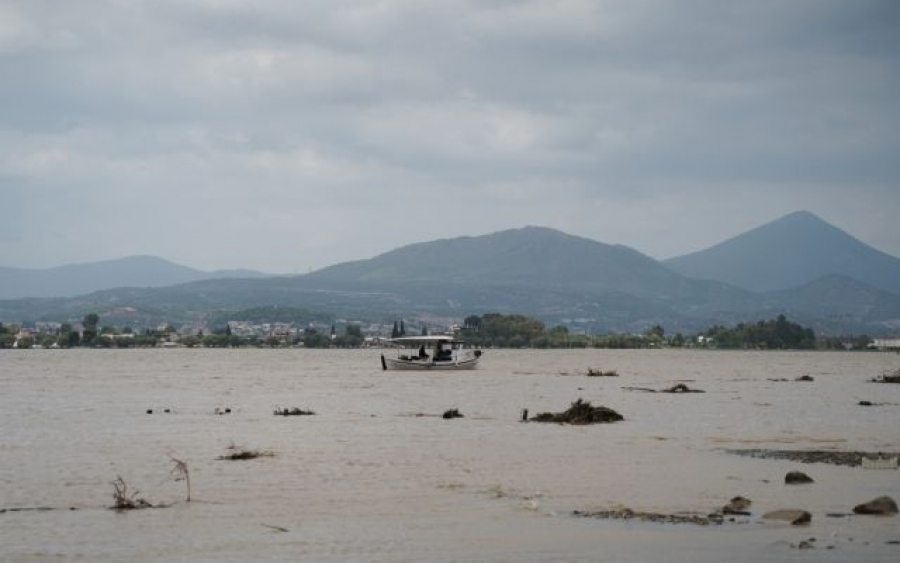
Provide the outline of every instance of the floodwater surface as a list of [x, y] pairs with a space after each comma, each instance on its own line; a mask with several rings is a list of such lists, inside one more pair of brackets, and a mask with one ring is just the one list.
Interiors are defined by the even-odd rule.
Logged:
[[[478, 369], [470, 372], [382, 372], [378, 350], [6, 350], [0, 351], [0, 555], [2, 561], [611, 561], [900, 561], [900, 517], [852, 516], [852, 506], [886, 494], [900, 501], [900, 472], [737, 456], [727, 450], [748, 448], [888, 452], [900, 451], [900, 386], [867, 381], [900, 366], [900, 356], [887, 353], [555, 350], [487, 350]], [[739, 494], [752, 500], [752, 516], [710, 526], [582, 518], [573, 513], [623, 508], [660, 513], [711, 513]], [[521, 421], [522, 413], [561, 412], [579, 398], [617, 410], [626, 420], [612, 424], [572, 426]], [[157, 509], [111, 511], [116, 477]], [[808, 527], [760, 521], [762, 513], [781, 508], [802, 508], [814, 515]], [[804, 470], [816, 483], [786, 487], [784, 474]], [[193, 500], [186, 502], [187, 484], [174, 470], [173, 457], [187, 463]], [[663, 389], [681, 383], [705, 393], [665, 394], [636, 389]], [[242, 448], [265, 454], [249, 460], [219, 460]], [[312, 410], [311, 416], [274, 416], [277, 408]], [[585, 377], [588, 368], [617, 371], [619, 377]], [[455, 407], [464, 418], [443, 419], [440, 414]]]

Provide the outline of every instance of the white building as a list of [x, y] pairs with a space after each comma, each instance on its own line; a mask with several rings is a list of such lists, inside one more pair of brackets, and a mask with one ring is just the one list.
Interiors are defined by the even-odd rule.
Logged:
[[881, 350], [900, 350], [900, 338], [875, 338], [869, 346], [869, 347], [874, 348]]

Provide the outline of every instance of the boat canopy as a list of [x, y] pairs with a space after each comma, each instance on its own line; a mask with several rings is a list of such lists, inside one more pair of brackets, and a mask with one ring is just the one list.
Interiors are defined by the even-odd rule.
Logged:
[[464, 343], [464, 341], [456, 339], [454, 337], [447, 335], [424, 335], [422, 336], [408, 336], [389, 339], [386, 341], [402, 345], [430, 344], [439, 343]]

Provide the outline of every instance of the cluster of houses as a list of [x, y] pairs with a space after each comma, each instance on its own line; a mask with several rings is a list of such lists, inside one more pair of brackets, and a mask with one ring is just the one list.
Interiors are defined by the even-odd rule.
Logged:
[[[313, 334], [333, 340], [338, 340], [339, 333], [343, 334], [348, 326], [359, 327], [359, 334], [363, 336], [362, 346], [379, 346], [390, 337], [393, 325], [372, 324], [364, 325], [360, 322], [339, 320], [332, 324], [313, 322], [304, 327], [296, 327], [293, 323], [273, 322], [258, 323], [249, 321], [232, 320], [227, 323], [229, 334], [241, 339], [277, 342], [283, 345], [292, 345]], [[100, 334], [95, 337], [104, 339], [110, 344], [121, 344], [122, 340], [134, 341], [152, 333], [156, 347], [179, 347], [185, 343], [210, 334], [209, 328], [200, 322], [176, 328], [170, 325], [160, 325], [155, 329], [135, 331], [128, 329]], [[63, 323], [51, 322], [36, 322], [33, 327], [20, 326], [12, 335], [7, 347], [16, 348], [61, 348], [59, 337], [63, 327]], [[71, 323], [68, 329], [82, 337], [85, 329], [81, 323]]]

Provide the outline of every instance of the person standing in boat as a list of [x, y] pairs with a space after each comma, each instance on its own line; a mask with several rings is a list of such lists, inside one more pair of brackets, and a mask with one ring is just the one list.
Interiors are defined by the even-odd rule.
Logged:
[[422, 344], [419, 349], [418, 356], [421, 359], [426, 359], [428, 358], [428, 354], [426, 352], [425, 346], [426, 345]]
[[449, 350], [444, 350], [443, 346], [443, 342], [438, 341], [436, 345], [435, 352], [435, 361], [445, 360], [450, 358], [451, 354]]

